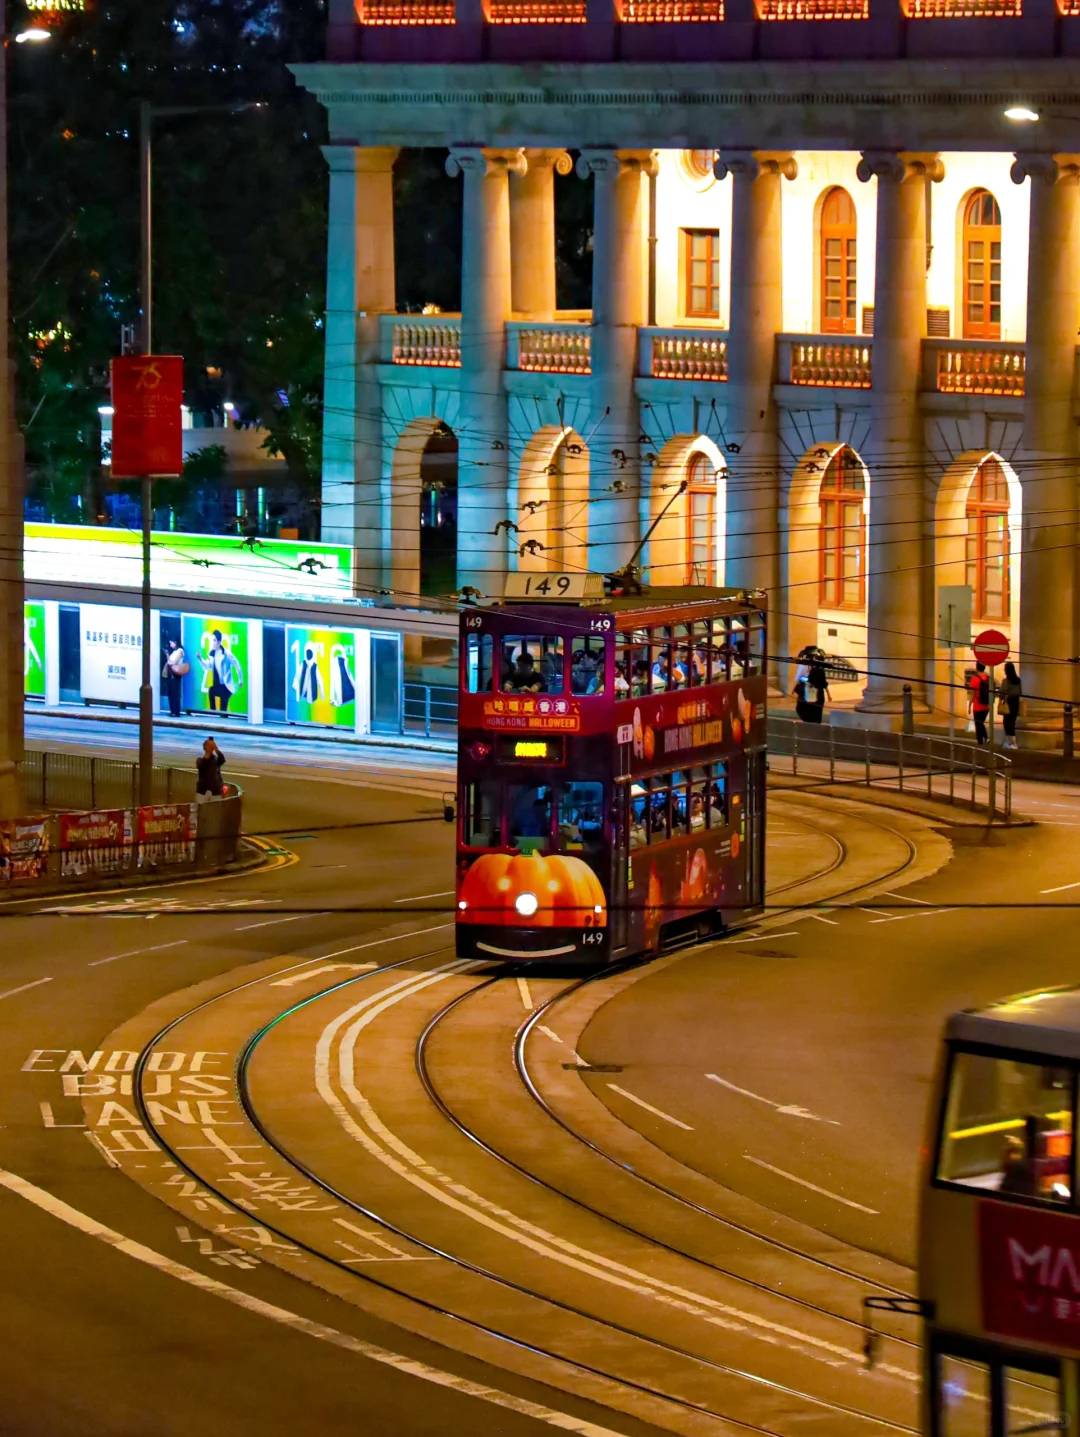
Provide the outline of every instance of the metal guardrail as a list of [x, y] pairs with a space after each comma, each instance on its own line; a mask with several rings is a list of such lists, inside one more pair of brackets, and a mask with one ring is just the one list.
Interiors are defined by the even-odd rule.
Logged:
[[[24, 803], [27, 808], [86, 810], [135, 808], [139, 805], [138, 765], [117, 759], [55, 752], [26, 751], [18, 767]], [[194, 802], [196, 777], [195, 771], [156, 766], [153, 770], [152, 803], [157, 804]]]
[[449, 737], [456, 730], [458, 719], [458, 695], [456, 687], [405, 683], [403, 687], [403, 732], [422, 732], [426, 737], [430, 737], [434, 729], [444, 730]]
[[[985, 806], [989, 816], [1011, 820], [1012, 766], [1008, 758], [967, 742], [923, 734], [907, 734], [865, 729], [850, 729], [806, 723], [771, 712], [768, 718], [767, 745], [770, 756], [790, 756], [793, 774], [798, 774], [800, 761], [808, 775], [827, 775], [829, 783], [848, 783], [914, 792], [942, 802], [969, 802], [973, 806]], [[992, 787], [995, 791], [992, 816], [990, 810]], [[994, 785], [989, 784], [992, 771], [995, 779]]]

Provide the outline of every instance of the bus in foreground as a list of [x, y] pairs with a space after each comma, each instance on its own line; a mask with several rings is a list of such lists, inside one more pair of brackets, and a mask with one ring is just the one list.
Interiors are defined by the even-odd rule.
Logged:
[[1078, 1074], [1080, 1070], [1080, 988], [1030, 992], [982, 1010], [958, 1013], [949, 1020], [932, 1106], [920, 1214], [919, 1299], [925, 1323], [924, 1432], [931, 1437], [999, 1437], [1023, 1433], [1080, 1432], [1080, 1228], [1074, 1158]]
[[764, 882], [765, 704], [766, 615], [761, 597], [714, 588], [667, 588], [622, 595], [608, 594], [599, 575], [511, 574], [504, 602], [461, 615], [456, 916], [458, 955], [512, 961], [612, 961], [706, 935], [761, 908]]

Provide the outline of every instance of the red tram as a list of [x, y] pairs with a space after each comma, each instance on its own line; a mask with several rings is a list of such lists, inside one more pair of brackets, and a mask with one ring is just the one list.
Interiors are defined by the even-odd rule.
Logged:
[[708, 934], [761, 908], [764, 890], [765, 793], [766, 617], [763, 600], [736, 590], [658, 587], [633, 596], [606, 596], [599, 575], [520, 574], [509, 577], [505, 602], [461, 615], [458, 779], [457, 954], [514, 960], [616, 960]]

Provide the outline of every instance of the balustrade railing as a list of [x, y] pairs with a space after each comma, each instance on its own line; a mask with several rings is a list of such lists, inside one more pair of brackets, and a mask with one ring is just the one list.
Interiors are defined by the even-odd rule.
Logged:
[[640, 330], [641, 353], [640, 358], [641, 374], [655, 378], [700, 380], [721, 382], [727, 380], [727, 336], [723, 331], [662, 329], [649, 328]]
[[418, 316], [414, 319], [390, 315], [391, 329], [390, 361], [396, 365], [440, 367], [461, 367], [461, 317], [440, 316], [436, 317]]
[[583, 322], [553, 321], [540, 323], [514, 322], [507, 326], [507, 364], [509, 369], [538, 372], [581, 374], [591, 374], [591, 327]]
[[780, 335], [778, 343], [778, 377], [780, 383], [816, 387], [869, 388], [871, 384], [872, 360], [872, 340], [866, 337], [850, 340], [830, 339], [819, 336], [804, 338]]
[[924, 385], [939, 392], [1004, 396], [1023, 396], [1025, 391], [1025, 348], [1023, 344], [994, 341], [924, 341]]

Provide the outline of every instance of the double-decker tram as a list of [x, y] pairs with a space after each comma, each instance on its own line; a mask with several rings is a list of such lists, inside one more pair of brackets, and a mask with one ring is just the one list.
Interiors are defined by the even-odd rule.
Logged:
[[761, 908], [764, 882], [766, 617], [761, 597], [715, 588], [666, 588], [621, 595], [607, 593], [599, 575], [520, 574], [510, 576], [503, 603], [467, 610], [461, 617], [458, 773], [457, 950], [461, 956], [515, 960], [615, 960], [708, 934]]
[[921, 1204], [919, 1298], [925, 1322], [924, 1431], [932, 1437], [1000, 1437], [1021, 1433], [1080, 1432], [1080, 1212], [1077, 1205], [1074, 1138], [1080, 1058], [1080, 988], [1035, 992], [950, 1018], [932, 1108]]

